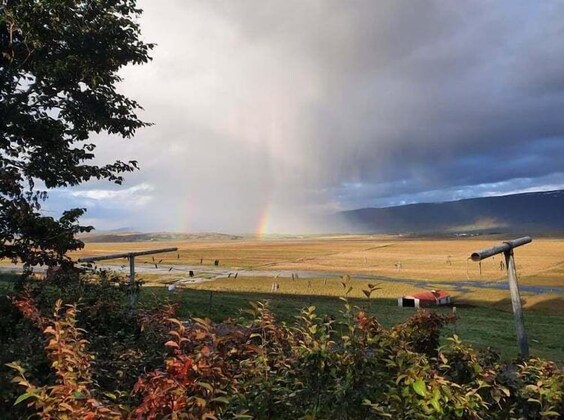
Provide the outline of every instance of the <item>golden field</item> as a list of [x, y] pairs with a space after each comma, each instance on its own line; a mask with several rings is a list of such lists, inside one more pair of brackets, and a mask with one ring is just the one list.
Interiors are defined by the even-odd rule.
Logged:
[[[515, 355], [515, 337], [509, 291], [493, 288], [477, 287], [476, 282], [506, 282], [506, 273], [499, 268], [500, 257], [483, 261], [481, 265], [467, 260], [471, 253], [510, 238], [495, 237], [428, 239], [387, 236], [352, 236], [256, 239], [160, 241], [134, 242], [88, 243], [83, 250], [72, 254], [72, 258], [172, 247], [177, 247], [180, 251], [153, 256], [159, 268], [155, 270], [152, 256], [136, 257], [137, 277], [145, 283], [145, 299], [165, 300], [177, 304], [182, 316], [206, 316], [219, 320], [240, 315], [240, 309], [246, 307], [250, 301], [268, 300], [279, 317], [288, 321], [305, 305], [317, 305], [323, 313], [338, 314], [342, 304], [336, 297], [343, 296], [348, 288], [353, 287], [347, 295], [358, 305], [389, 325], [401, 322], [413, 312], [396, 306], [395, 298], [426, 289], [442, 289], [448, 291], [458, 309], [457, 334], [470, 344], [497, 347], [507, 358]], [[541, 295], [523, 289], [521, 293], [531, 348], [534, 354], [561, 361], [564, 353], [563, 320], [564, 312], [564, 295], [546, 290]], [[515, 251], [520, 285], [564, 288], [564, 239], [538, 238]], [[102, 261], [98, 266], [109, 265], [127, 275], [128, 269], [127, 260]], [[363, 292], [370, 284], [377, 285], [369, 301]], [[288, 278], [289, 273], [300, 273], [297, 280]], [[271, 290], [273, 283], [279, 283], [278, 291]], [[343, 288], [341, 276], [345, 276], [347, 287]], [[193, 270], [196, 277], [190, 278], [187, 270]], [[177, 287], [173, 290], [164, 287], [172, 283]], [[219, 260], [219, 267], [214, 266], [215, 259]], [[361, 276], [375, 276], [371, 280]]]
[[[476, 250], [494, 245], [505, 239], [500, 237], [441, 239], [411, 239], [392, 236], [339, 236], [335, 237], [276, 240], [259, 240], [251, 239], [223, 241], [141, 242], [119, 243], [87, 243], [85, 248], [79, 252], [72, 254], [72, 258], [168, 247], [178, 247], [179, 252], [154, 256], [158, 260], [163, 259], [162, 264], [199, 265], [202, 258], [204, 265], [212, 265], [215, 259], [219, 260], [221, 266], [236, 269], [309, 271], [337, 273], [350, 275], [359, 274], [377, 275], [401, 279], [427, 280], [444, 282], [468, 280], [481, 281], [504, 280], [505, 272], [500, 269], [500, 255], [483, 261], [481, 265], [468, 260], [469, 255]], [[517, 269], [521, 285], [564, 286], [564, 239], [548, 239], [540, 238], [515, 250]], [[151, 261], [150, 257], [139, 258]]]
[[[153, 256], [161, 267], [174, 267], [179, 265], [200, 266], [204, 272], [217, 258], [221, 268], [234, 272], [238, 270], [257, 270], [269, 273], [261, 276], [247, 276], [243, 273], [236, 279], [224, 278], [181, 286], [204, 290], [301, 295], [342, 296], [345, 290], [336, 275], [351, 275], [351, 297], [364, 297], [363, 290], [368, 289], [368, 283], [378, 283], [379, 289], [372, 293], [372, 298], [394, 298], [419, 291], [424, 287], [448, 290], [457, 302], [486, 304], [510, 310], [509, 294], [507, 290], [466, 287], [462, 290], [458, 287], [466, 281], [506, 281], [506, 272], [500, 269], [500, 255], [484, 260], [480, 265], [467, 259], [472, 252], [498, 243], [507, 238], [496, 237], [438, 239], [416, 239], [382, 235], [347, 236], [260, 240], [248, 239], [221, 241], [210, 240], [167, 242], [88, 243], [82, 251], [72, 254], [73, 258], [177, 246], [179, 252]], [[515, 250], [519, 283], [527, 286], [564, 287], [564, 239], [542, 238]], [[523, 301], [525, 309], [541, 309], [557, 314], [564, 314], [564, 296], [551, 293], [537, 295], [522, 290]], [[171, 283], [188, 278], [186, 272], [176, 269], [167, 274], [145, 271], [138, 276], [151, 285]], [[297, 272], [315, 272], [315, 278], [294, 280], [282, 277], [274, 278], [278, 270]], [[153, 261], [150, 255], [136, 258], [137, 266], [151, 267]], [[357, 279], [357, 275], [387, 276], [388, 281]], [[277, 292], [271, 292], [273, 281], [281, 287]], [[119, 260], [104, 262], [115, 265], [127, 263]]]

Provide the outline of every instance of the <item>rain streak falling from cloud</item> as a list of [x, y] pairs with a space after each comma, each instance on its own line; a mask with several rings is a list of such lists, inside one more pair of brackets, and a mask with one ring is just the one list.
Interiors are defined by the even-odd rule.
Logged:
[[139, 1], [145, 12], [141, 19], [144, 39], [158, 44], [149, 65], [124, 69], [122, 90], [144, 105], [143, 118], [156, 124], [126, 141], [97, 136], [99, 160], [138, 159], [142, 170], [127, 177], [124, 186], [93, 183], [79, 190], [54, 192], [52, 206], [86, 206], [99, 229], [131, 226], [146, 230], [253, 232], [260, 223], [277, 232], [308, 232], [331, 228], [314, 224], [320, 215], [353, 208], [382, 206], [421, 201], [434, 201], [564, 187], [564, 18], [564, 4], [555, 2], [503, 1], [498, 2], [396, 1], [171, 1], [159, 2]]

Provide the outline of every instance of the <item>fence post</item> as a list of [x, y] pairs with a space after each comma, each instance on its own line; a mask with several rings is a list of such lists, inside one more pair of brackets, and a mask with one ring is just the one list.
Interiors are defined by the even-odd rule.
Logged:
[[521, 300], [516, 276], [515, 263], [513, 249], [504, 252], [506, 263], [511, 299], [515, 325], [518, 341], [520, 353], [522, 357], [527, 358], [529, 355], [529, 348], [526, 334], [523, 319]]
[[132, 310], [136, 301], [137, 293], [135, 281], [135, 262], [134, 260], [135, 256], [149, 255], [153, 254], [177, 251], [179, 249], [175, 247], [176, 248], [165, 248], [143, 251], [114, 254], [92, 257], [79, 258], [77, 262], [85, 263], [122, 258], [128, 258], [130, 267], [129, 282], [130, 287], [129, 302]]
[[[505, 264], [507, 271], [508, 279], [516, 332], [517, 336], [520, 355], [525, 358], [529, 357], [529, 348], [523, 320], [523, 316], [520, 295], [518, 286], [515, 266], [514, 253], [513, 249], [520, 246], [530, 243], [532, 241], [531, 237], [528, 236], [509, 241], [506, 241], [501, 244], [488, 248], [477, 251], [471, 254], [470, 258], [476, 262], [480, 262], [484, 259], [503, 253], [505, 257]], [[503, 260], [499, 262], [502, 269]], [[480, 266], [480, 275], [481, 273], [481, 264]]]

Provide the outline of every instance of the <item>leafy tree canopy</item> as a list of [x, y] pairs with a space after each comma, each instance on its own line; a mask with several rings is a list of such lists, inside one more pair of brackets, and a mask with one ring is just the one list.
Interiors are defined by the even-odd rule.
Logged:
[[120, 80], [119, 69], [128, 64], [142, 64], [150, 59], [148, 54], [153, 45], [142, 42], [137, 19], [141, 12], [134, 0], [0, 0], [0, 258], [20, 259], [27, 265], [65, 263], [65, 251], [83, 247], [74, 235], [93, 228], [79, 225], [78, 220], [85, 209], [69, 209], [58, 220], [42, 213], [41, 204], [47, 197], [47, 190], [54, 188], [75, 186], [91, 179], [104, 179], [121, 184], [123, 174], [136, 169], [138, 163], [118, 161], [101, 166], [93, 164], [95, 145], [88, 140], [92, 133], [116, 134], [125, 138], [131, 137], [137, 129], [148, 125], [137, 117], [138, 103], [117, 92], [116, 85]]

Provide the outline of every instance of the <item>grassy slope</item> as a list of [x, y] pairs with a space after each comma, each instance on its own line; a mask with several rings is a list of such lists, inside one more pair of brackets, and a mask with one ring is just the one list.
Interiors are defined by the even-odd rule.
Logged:
[[17, 275], [9, 273], [0, 273], [0, 293], [3, 293], [8, 292], [13, 290], [13, 285], [16, 279], [17, 279]]
[[[236, 318], [241, 315], [241, 309], [249, 308], [249, 302], [269, 300], [272, 309], [280, 320], [291, 322], [303, 307], [315, 304], [320, 314], [329, 314], [338, 317], [344, 305], [337, 297], [308, 295], [212, 291], [210, 304], [210, 290], [179, 289], [174, 292], [168, 292], [161, 286], [143, 287], [141, 300], [146, 302], [156, 300], [161, 302], [166, 300], [178, 304], [178, 316], [184, 318], [191, 316], [208, 317], [215, 321], [221, 321], [229, 317]], [[503, 306], [503, 310], [498, 307], [465, 305], [457, 307], [458, 320], [455, 326], [449, 326], [445, 331], [447, 335], [456, 333], [468, 343], [481, 347], [491, 346], [501, 351], [505, 358], [515, 358], [517, 350], [512, 313]], [[558, 361], [564, 363], [564, 317], [541, 310], [526, 311], [525, 320], [532, 354]], [[398, 308], [395, 299], [373, 299], [369, 305], [367, 299], [351, 298], [351, 302], [373, 314], [384, 326], [388, 327], [403, 321], [414, 312], [412, 308]], [[0, 273], [0, 294], [12, 290], [14, 276]], [[451, 308], [442, 308], [447, 311]]]
[[[235, 292], [224, 292], [189, 289], [181, 289], [169, 293], [162, 287], [145, 287], [142, 300], [166, 299], [173, 303], [179, 304], [179, 316], [209, 317], [215, 321], [240, 317], [241, 308], [249, 308], [249, 302], [261, 300], [269, 300], [273, 311], [280, 320], [291, 322], [303, 307], [315, 304], [320, 314], [330, 314], [338, 317], [344, 305], [337, 297]], [[500, 350], [505, 358], [511, 358], [517, 355], [517, 349], [512, 313], [490, 307], [468, 305], [456, 308], [459, 319], [455, 326], [448, 327], [446, 331], [448, 335], [456, 333], [466, 342], [480, 347], [491, 346]], [[564, 361], [564, 317], [548, 314], [541, 311], [528, 311], [525, 319], [532, 354], [558, 361]], [[389, 327], [404, 320], [413, 313], [413, 309], [397, 308], [397, 301], [390, 299], [372, 300], [369, 311], [367, 299], [350, 299], [354, 304], [367, 310], [372, 314], [385, 326]], [[450, 311], [449, 307], [440, 309]]]

